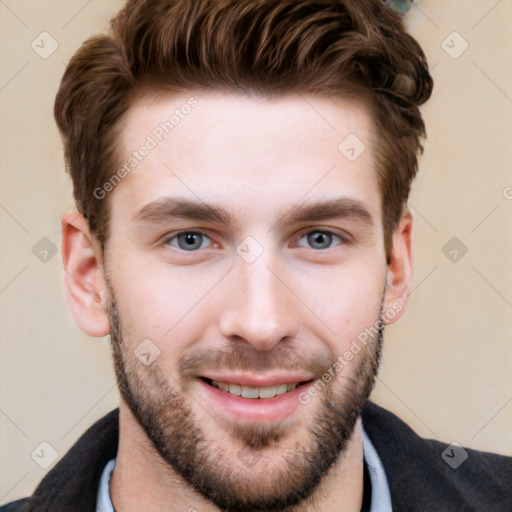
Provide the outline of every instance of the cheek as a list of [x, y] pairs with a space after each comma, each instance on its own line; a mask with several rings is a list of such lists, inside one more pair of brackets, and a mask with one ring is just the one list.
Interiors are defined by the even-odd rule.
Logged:
[[343, 350], [366, 328], [374, 325], [379, 318], [385, 283], [385, 267], [361, 263], [357, 265], [333, 267], [316, 271], [314, 276], [300, 281], [301, 285], [297, 293], [311, 309], [319, 320], [320, 325], [318, 335], [325, 338], [325, 334], [328, 330], [334, 348], [338, 351]]
[[148, 338], [155, 342], [163, 350], [185, 344], [187, 338], [193, 339], [201, 324], [198, 319], [206, 319], [205, 310], [210, 295], [219, 279], [215, 272], [200, 272], [192, 267], [175, 268], [161, 263], [136, 262], [126, 258], [110, 271], [110, 277], [125, 334], [133, 343]]

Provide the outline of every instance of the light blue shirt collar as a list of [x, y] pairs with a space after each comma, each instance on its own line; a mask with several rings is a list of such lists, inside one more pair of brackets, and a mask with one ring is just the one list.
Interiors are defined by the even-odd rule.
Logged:
[[367, 465], [371, 483], [372, 490], [371, 497], [371, 505], [370, 512], [392, 512], [391, 497], [388, 483], [384, 468], [375, 448], [363, 428], [362, 434], [364, 457]]
[[[391, 500], [389, 487], [383, 465], [371, 441], [363, 430], [362, 435], [364, 456], [368, 469], [372, 488], [371, 501], [371, 512], [392, 512]], [[100, 481], [97, 502], [96, 512], [114, 512], [113, 506], [110, 498], [109, 489], [110, 480], [116, 461], [115, 457], [108, 462], [103, 471]]]
[[110, 479], [116, 462], [116, 458], [112, 458], [106, 465], [104, 469], [100, 480], [96, 508], [96, 512], [114, 512], [113, 505], [110, 496], [109, 489]]

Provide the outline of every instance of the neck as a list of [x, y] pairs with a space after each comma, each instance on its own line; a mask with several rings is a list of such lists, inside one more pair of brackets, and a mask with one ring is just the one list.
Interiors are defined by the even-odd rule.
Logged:
[[[120, 431], [118, 452], [110, 486], [110, 494], [116, 512], [181, 512], [185, 511], [219, 512], [218, 508], [195, 491], [157, 452], [125, 402], [121, 401], [120, 408]], [[362, 506], [363, 484], [363, 452], [361, 419], [359, 418], [346, 449], [325, 475], [313, 494], [298, 506], [285, 512], [358, 512]]]

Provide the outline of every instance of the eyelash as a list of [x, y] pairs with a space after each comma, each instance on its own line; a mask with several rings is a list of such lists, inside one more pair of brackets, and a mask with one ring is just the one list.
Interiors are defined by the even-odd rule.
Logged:
[[[162, 243], [164, 245], [171, 245], [177, 252], [193, 254], [197, 253], [201, 248], [189, 251], [187, 251], [178, 247], [172, 246], [171, 242], [178, 239], [179, 236], [185, 234], [200, 235], [210, 240], [211, 242], [211, 237], [204, 231], [184, 230], [173, 234], [165, 238]], [[319, 233], [332, 236], [340, 240], [334, 247], [341, 245], [351, 245], [352, 241], [348, 236], [339, 234], [326, 229], [315, 228], [301, 233], [295, 238], [296, 242], [313, 233]], [[327, 251], [333, 247], [328, 247], [324, 249], [312, 249], [318, 251], [323, 252]], [[299, 246], [303, 248], [308, 248], [303, 246]], [[215, 243], [214, 246], [219, 244]]]

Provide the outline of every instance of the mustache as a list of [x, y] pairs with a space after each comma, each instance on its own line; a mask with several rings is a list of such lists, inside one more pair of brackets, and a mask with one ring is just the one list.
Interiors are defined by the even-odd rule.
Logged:
[[259, 352], [245, 346], [236, 345], [229, 347], [224, 347], [220, 349], [204, 348], [195, 348], [178, 359], [178, 368], [185, 374], [196, 374], [206, 370], [255, 371], [263, 373], [279, 370], [298, 371], [306, 371], [320, 377], [334, 364], [335, 358], [332, 353], [314, 354], [307, 357], [290, 347], [277, 347], [270, 352]]

